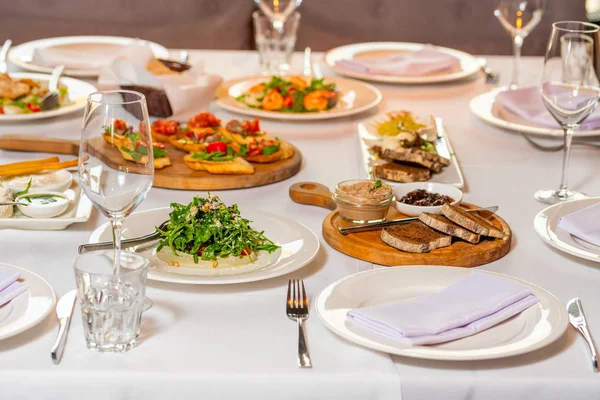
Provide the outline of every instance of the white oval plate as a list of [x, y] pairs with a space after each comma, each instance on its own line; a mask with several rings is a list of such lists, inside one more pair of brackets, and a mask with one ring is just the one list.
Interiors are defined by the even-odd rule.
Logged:
[[[334, 283], [322, 291], [316, 299], [316, 312], [329, 329], [350, 341], [378, 351], [409, 357], [438, 360], [477, 360], [501, 358], [526, 353], [548, 345], [562, 336], [567, 329], [568, 321], [564, 305], [552, 294], [537, 286], [513, 277], [485, 271], [454, 267], [426, 266], [386, 267], [353, 274]], [[408, 300], [414, 297], [439, 291], [471, 273], [486, 273], [530, 288], [539, 301], [537, 305], [531, 307], [514, 317], [489, 329], [472, 336], [441, 344], [428, 346], [410, 346], [399, 344], [369, 331], [354, 326], [346, 322], [346, 313], [351, 309], [396, 301]]]
[[600, 247], [575, 237], [562, 229], [558, 228], [558, 222], [561, 217], [600, 202], [600, 198], [588, 198], [584, 199], [570, 201], [553, 205], [543, 210], [537, 214], [534, 220], [534, 228], [536, 232], [546, 243], [559, 250], [577, 257], [597, 262], [600, 262]]
[[[41, 111], [36, 113], [22, 114], [0, 114], [0, 121], [26, 121], [55, 117], [83, 110], [86, 104], [86, 100], [89, 95], [97, 91], [96, 87], [86, 82], [77, 79], [66, 77], [61, 77], [59, 83], [67, 86], [69, 98], [73, 103], [50, 111]], [[15, 73], [8, 74], [13, 78], [27, 78], [42, 81], [49, 81], [51, 76], [47, 74], [29, 73]]]
[[437, 51], [449, 54], [459, 59], [461, 66], [461, 70], [455, 72], [435, 74], [425, 76], [411, 77], [396, 76], [372, 74], [367, 74], [340, 68], [335, 65], [338, 60], [348, 60], [353, 58], [356, 54], [375, 51], [382, 52], [395, 52], [418, 51], [424, 48], [426, 44], [399, 42], [371, 42], [346, 45], [329, 50], [324, 56], [326, 64], [337, 73], [349, 77], [378, 82], [409, 84], [425, 84], [445, 82], [466, 78], [480, 71], [481, 65], [477, 59], [468, 53], [444, 47], [434, 46]]
[[217, 90], [217, 104], [228, 111], [256, 117], [284, 120], [303, 120], [307, 121], [337, 118], [358, 114], [377, 106], [382, 100], [382, 93], [374, 86], [361, 82], [348, 79], [332, 77], [325, 77], [325, 83], [335, 82], [341, 95], [338, 104], [330, 110], [319, 112], [295, 113], [289, 113], [263, 110], [250, 107], [234, 99], [253, 86], [270, 79], [265, 76], [253, 76], [227, 81]]
[[[34, 49], [39, 48], [44, 48], [62, 45], [89, 45], [99, 44], [125, 46], [130, 44], [137, 39], [124, 37], [104, 36], [67, 36], [42, 39], [28, 42], [12, 47], [8, 55], [8, 59], [14, 64], [26, 70], [44, 73], [51, 73], [54, 68], [38, 65], [32, 63]], [[67, 69], [62, 72], [66, 75], [80, 77], [96, 77], [100, 74], [100, 69]], [[169, 54], [167, 49], [163, 46], [153, 42], [146, 41], [151, 48], [155, 56], [159, 58], [168, 58]]]
[[36, 325], [46, 318], [54, 308], [56, 299], [54, 291], [47, 281], [34, 273], [18, 267], [2, 263], [0, 263], [0, 268], [5, 268], [18, 271], [22, 274], [20, 280], [24, 283], [28, 285], [29, 289], [12, 300], [0, 308], [0, 340], [14, 336]]
[[[495, 99], [498, 93], [507, 89], [504, 87], [495, 89], [477, 96], [471, 100], [469, 105], [472, 113], [487, 123], [504, 129], [521, 133], [558, 138], [563, 138], [564, 132], [560, 129], [555, 129], [529, 124], [515, 116], [513, 120], [510, 121], [501, 117], [499, 108], [495, 103]], [[577, 130], [577, 137], [592, 137], [600, 135], [600, 130], [584, 131]]]
[[[265, 280], [293, 272], [301, 268], [314, 259], [320, 246], [318, 238], [311, 230], [300, 224], [287, 218], [261, 212], [241, 209], [241, 216], [252, 221], [251, 226], [258, 231], [264, 230], [267, 237], [282, 247], [279, 259], [273, 264], [258, 270], [235, 275], [224, 275], [217, 269], [205, 270], [197, 269], [198, 273], [210, 275], [184, 275], [167, 272], [168, 267], [166, 263], [155, 256], [155, 250], [158, 242], [148, 245], [141, 245], [136, 251], [149, 259], [151, 266], [148, 275], [149, 280], [187, 284], [232, 284]], [[169, 218], [170, 208], [166, 207], [143, 211], [133, 214], [126, 219], [123, 226], [123, 238], [129, 238], [143, 235], [153, 232], [156, 227]], [[91, 236], [89, 242], [94, 243], [105, 241], [112, 241], [112, 230], [109, 223], [105, 223], [94, 231]]]

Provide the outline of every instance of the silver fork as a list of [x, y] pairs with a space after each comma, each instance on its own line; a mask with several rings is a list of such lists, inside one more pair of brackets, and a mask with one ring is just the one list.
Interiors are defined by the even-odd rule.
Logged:
[[303, 280], [289, 280], [288, 285], [286, 308], [286, 313], [289, 319], [297, 321], [299, 329], [298, 352], [298, 363], [301, 368], [312, 368], [309, 352], [306, 343], [306, 337], [304, 329], [303, 321], [309, 318], [309, 306], [304, 285]]
[[499, 74], [492, 71], [488, 64], [487, 65], [487, 60], [483, 58], [480, 58], [479, 61], [482, 72], [484, 72], [485, 76], [485, 83], [490, 84], [494, 84], [498, 83], [499, 79]]

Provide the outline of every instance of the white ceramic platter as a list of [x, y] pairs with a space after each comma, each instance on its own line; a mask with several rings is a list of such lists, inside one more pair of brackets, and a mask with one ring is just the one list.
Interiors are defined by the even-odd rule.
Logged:
[[558, 221], [562, 217], [598, 203], [600, 202], [600, 198], [588, 198], [584, 199], [571, 201], [550, 206], [538, 213], [534, 220], [534, 228], [536, 232], [546, 243], [559, 250], [577, 257], [597, 262], [600, 262], [600, 247], [573, 236], [569, 233], [558, 227]]
[[[315, 307], [318, 315], [327, 327], [335, 333], [352, 342], [372, 349], [402, 356], [426, 359], [443, 360], [477, 360], [501, 358], [530, 352], [550, 344], [562, 336], [567, 329], [568, 319], [564, 305], [550, 293], [539, 287], [530, 283], [504, 275], [485, 271], [453, 267], [427, 266], [412, 266], [408, 267], [386, 267], [354, 274], [335, 282], [320, 293], [316, 300]], [[351, 309], [391, 302], [407, 300], [419, 296], [439, 291], [471, 273], [485, 273], [529, 287], [540, 302], [516, 316], [487, 330], [466, 338], [431, 346], [409, 346], [398, 343], [347, 322], [346, 313]]]
[[325, 77], [325, 83], [335, 82], [341, 96], [336, 106], [329, 110], [320, 112], [294, 113], [270, 111], [250, 107], [235, 99], [251, 87], [260, 83], [268, 81], [270, 77], [260, 76], [241, 78], [224, 82], [218, 90], [216, 103], [221, 107], [231, 112], [263, 118], [286, 120], [311, 121], [344, 117], [361, 113], [377, 106], [382, 101], [382, 94], [378, 89], [371, 85], [354, 80], [332, 77]]
[[[8, 59], [14, 64], [23, 69], [36, 72], [51, 73], [53, 68], [47, 66], [37, 65], [33, 63], [33, 56], [35, 48], [47, 48], [59, 46], [71, 47], [80, 49], [89, 46], [115, 46], [115, 48], [132, 44], [137, 39], [124, 37], [102, 36], [70, 36], [66, 37], [58, 37], [42, 39], [28, 42], [15, 46], [9, 52]], [[80, 77], [95, 77], [99, 75], [100, 69], [71, 69], [67, 68], [63, 71], [65, 75]], [[153, 42], [145, 41], [151, 48], [155, 56], [159, 58], [168, 58], [169, 54], [165, 47]]]
[[22, 214], [15, 208], [15, 214], [10, 218], [0, 218], [0, 229], [5, 228], [10, 228], [24, 230], [62, 230], [74, 223], [85, 222], [89, 220], [93, 207], [91, 201], [82, 193], [81, 188], [75, 176], [70, 187], [64, 194], [71, 200], [69, 207], [63, 214], [53, 218], [30, 218]]
[[28, 285], [29, 289], [12, 300], [8, 303], [0, 307], [0, 340], [14, 336], [34, 326], [46, 318], [53, 309], [56, 299], [55, 294], [51, 286], [42, 278], [36, 274], [21, 268], [6, 264], [0, 263], [0, 268], [4, 268], [19, 271], [21, 275], [20, 281]]
[[[150, 260], [151, 266], [148, 276], [149, 280], [186, 284], [232, 284], [264, 280], [290, 273], [303, 267], [313, 260], [317, 253], [320, 245], [317, 237], [310, 229], [290, 219], [252, 210], [245, 210], [240, 207], [242, 217], [252, 221], [251, 226], [256, 230], [265, 232], [265, 236], [281, 247], [281, 254], [274, 262], [264, 268], [248, 272], [239, 271], [230, 273], [217, 269], [195, 269], [193, 273], [198, 275], [185, 275], [181, 273], [173, 273], [174, 267], [168, 267], [167, 263], [157, 258], [155, 252], [158, 242], [140, 246], [134, 250]], [[123, 228], [123, 238], [129, 238], [143, 235], [153, 232], [156, 227], [169, 218], [170, 208], [159, 208], [131, 214], [125, 221]], [[112, 231], [110, 225], [106, 223], [94, 231], [91, 236], [89, 242], [94, 243], [112, 240]]]
[[[563, 138], [564, 133], [560, 128], [555, 129], [534, 125], [516, 116], [496, 103], [495, 99], [498, 93], [507, 89], [505, 88], [498, 88], [482, 94], [472, 99], [469, 106], [472, 113], [489, 124], [508, 130], [516, 132], [548, 137]], [[578, 130], [576, 134], [579, 137], [589, 137], [600, 136], [600, 130], [596, 130], [588, 131]]]
[[[459, 188], [464, 188], [464, 180], [462, 172], [449, 138], [443, 126], [441, 118], [435, 118], [435, 129], [437, 132], [437, 140], [435, 144], [438, 154], [451, 160], [451, 164], [443, 169], [441, 173], [432, 173], [431, 179], [427, 182], [433, 182], [453, 185]], [[380, 121], [384, 121], [388, 119], [383, 113], [366, 122], [358, 124], [358, 134], [363, 162], [364, 177], [370, 178], [373, 165], [376, 161], [369, 148], [384, 138], [377, 134], [377, 129], [375, 122]], [[392, 186], [401, 184], [402, 183], [383, 179], [384, 182]]]
[[[76, 112], [81, 112], [82, 116], [86, 100], [89, 95], [97, 91], [96, 87], [86, 82], [77, 79], [65, 77], [61, 77], [59, 83], [66, 86], [68, 90], [69, 97], [72, 103], [50, 111], [42, 111], [34, 113], [22, 114], [0, 114], [0, 121], [27, 121], [47, 118], [56, 117]], [[13, 78], [27, 78], [42, 81], [49, 81], [51, 76], [47, 74], [31, 73], [15, 73], [8, 74]]]
[[392, 42], [371, 42], [369, 43], [361, 43], [346, 45], [329, 50], [325, 55], [325, 61], [327, 65], [339, 74], [354, 78], [378, 82], [406, 84], [425, 84], [447, 82], [462, 79], [470, 76], [476, 73], [480, 70], [481, 66], [480, 62], [470, 54], [460, 51], [444, 47], [434, 46], [436, 50], [445, 53], [452, 55], [460, 60], [460, 70], [422, 76], [395, 76], [387, 75], [369, 74], [352, 71], [336, 66], [336, 61], [341, 60], [350, 60], [359, 54], [364, 54], [368, 53], [386, 55], [403, 52], [412, 52], [421, 50], [427, 45], [416, 43]]

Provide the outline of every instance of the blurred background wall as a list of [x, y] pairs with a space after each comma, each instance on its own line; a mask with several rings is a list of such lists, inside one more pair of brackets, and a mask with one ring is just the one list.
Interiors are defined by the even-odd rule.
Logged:
[[[222, 49], [254, 49], [251, 14], [255, 7], [253, 0], [0, 0], [0, 41], [9, 38], [16, 43], [47, 37], [70, 35], [112, 35], [138, 37], [158, 42], [170, 48]], [[492, 14], [497, 0], [304, 0], [299, 10], [302, 15], [297, 45], [297, 50], [309, 45], [315, 50], [324, 50], [343, 44], [364, 41], [404, 41], [430, 43], [456, 48], [476, 54], [511, 54], [511, 40]], [[540, 24], [525, 41], [523, 55], [543, 55], [552, 22], [560, 20], [586, 20], [585, 0], [549, 0], [546, 12]]]

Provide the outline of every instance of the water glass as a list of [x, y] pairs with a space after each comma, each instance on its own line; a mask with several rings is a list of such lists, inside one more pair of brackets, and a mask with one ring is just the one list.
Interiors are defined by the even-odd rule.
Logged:
[[300, 22], [300, 14], [296, 11], [288, 17], [282, 24], [281, 29], [275, 28], [273, 22], [260, 11], [254, 11], [253, 16], [255, 36], [255, 40], [259, 55], [260, 64], [265, 74], [272, 74], [277, 75], [284, 74], [289, 71], [291, 58], [295, 47], [297, 30]]
[[[124, 352], [130, 350], [138, 344], [142, 314], [145, 309], [145, 293], [147, 278], [148, 260], [139, 255], [125, 251], [111, 250], [86, 253], [76, 258], [74, 264], [78, 299], [80, 303], [84, 333], [88, 349], [104, 352]], [[113, 265], [115, 259], [119, 261], [119, 268], [115, 272]]]

